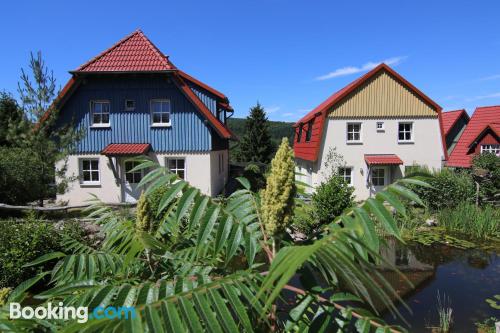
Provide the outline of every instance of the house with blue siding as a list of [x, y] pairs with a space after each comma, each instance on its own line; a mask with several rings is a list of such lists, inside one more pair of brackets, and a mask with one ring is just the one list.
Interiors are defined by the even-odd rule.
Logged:
[[76, 145], [76, 152], [67, 159], [67, 177], [72, 178], [67, 193], [58, 196], [58, 200], [72, 204], [83, 204], [93, 194], [108, 203], [135, 202], [142, 191], [137, 185], [145, 174], [131, 171], [138, 164], [132, 158], [143, 155], [151, 157], [206, 194], [214, 196], [222, 192], [228, 177], [228, 154], [229, 140], [236, 139], [226, 125], [226, 121], [233, 111], [226, 96], [177, 68], [139, 29], [121, 40], [110, 48], [70, 73], [72, 77], [63, 89], [57, 101], [57, 122], [60, 126], [70, 124], [84, 133], [83, 137]]

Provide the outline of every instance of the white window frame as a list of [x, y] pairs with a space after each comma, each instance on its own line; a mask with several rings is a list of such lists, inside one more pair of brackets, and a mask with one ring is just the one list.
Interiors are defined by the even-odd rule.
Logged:
[[[346, 141], [349, 145], [349, 143], [358, 144], [363, 142], [362, 139], [363, 141], [362, 131], [363, 127], [361, 122], [348, 122], [346, 125]], [[349, 140], [349, 134], [351, 134], [352, 132], [354, 138], [354, 134], [357, 133], [359, 134], [359, 140]], [[358, 132], [354, 131], [349, 131], [349, 126], [351, 126], [352, 125], [359, 125], [359, 130]]]
[[[376, 131], [379, 132], [384, 132], [385, 130], [385, 123], [381, 121], [377, 121], [379, 122], [376, 122]], [[398, 129], [399, 131], [399, 127], [398, 125]], [[379, 127], [380, 124], [380, 129]]]
[[[372, 169], [370, 171], [370, 182], [372, 186], [376, 186], [378, 187], [387, 185], [387, 176], [388, 171], [386, 167], [372, 167]], [[383, 183], [382, 185], [374, 184], [373, 179], [375, 169], [376, 170], [382, 170], [383, 172]], [[378, 176], [374, 178], [380, 179], [382, 177], [378, 177]]]
[[[354, 168], [351, 166], [344, 166], [338, 168], [338, 172], [339, 176], [346, 180], [348, 184], [352, 186], [354, 182]], [[350, 181], [347, 181], [345, 172], [346, 170], [350, 170], [350, 176], [349, 174]]]
[[[111, 116], [111, 105], [110, 100], [91, 100], [89, 104], [90, 112], [91, 120], [90, 118], [91, 123], [91, 127], [94, 128], [111, 127], [111, 119], [110, 114]], [[97, 104], [107, 104], [108, 106], [108, 122], [106, 123], [101, 122], [99, 123], [95, 123], [94, 120], [94, 106]], [[101, 121], [102, 119], [102, 115], [106, 113], [102, 113], [102, 105], [101, 107], [101, 113], [100, 111], [101, 117]]]
[[[171, 125], [171, 103], [170, 99], [151, 99], [150, 102], [150, 109], [151, 121], [152, 127], [170, 127]], [[154, 114], [158, 112], [153, 112], [153, 103], [158, 103], [156, 102], [160, 102], [162, 103], [166, 102], [168, 105], [168, 111], [166, 112], [161, 111], [159, 114], [168, 113], [169, 122], [154, 122]]]
[[[79, 161], [79, 165], [80, 185], [83, 186], [98, 186], [101, 184], [100, 181], [101, 177], [100, 168], [100, 162], [99, 158], [80, 158]], [[85, 171], [90, 172], [90, 176], [91, 180], [86, 181], [85, 179], [84, 181], [84, 173]], [[87, 170], [83, 170], [83, 165], [85, 161], [89, 161], [89, 167], [91, 167]], [[92, 173], [94, 172], [97, 171], [98, 176], [98, 180], [92, 180]], [[93, 170], [91, 161], [97, 161], [97, 170]]]
[[481, 154], [486, 153], [492, 153], [496, 155], [496, 156], [500, 156], [500, 144], [482, 144], [480, 148], [480, 152]]
[[[133, 99], [125, 99], [124, 104], [124, 110], [127, 111], [134, 111], [136, 107], [136, 101]], [[130, 107], [126, 104], [129, 102], [133, 102], [133, 106], [131, 107]]]
[[[134, 182], [129, 182], [127, 178], [127, 174], [130, 174], [130, 171], [127, 171], [127, 163], [132, 163], [136, 164], [131, 170], [138, 166], [141, 163], [139, 162], [134, 160], [128, 159], [123, 162], [124, 172], [124, 177], [126, 182], [130, 184], [136, 184], [140, 183], [140, 182], [144, 176], [144, 170], [140, 170], [132, 172], [131, 174], [133, 174]], [[136, 182], [135, 176], [136, 174], [140, 174], [140, 179], [137, 181]]]
[[[165, 160], [165, 166], [169, 171], [174, 173], [179, 176], [180, 179], [186, 180], [187, 178], [187, 167], [186, 158], [184, 157], [179, 157], [175, 156], [177, 157], [166, 157]], [[172, 169], [170, 169], [169, 162], [171, 160], [183, 160], [184, 162], [184, 168], [178, 168], [177, 163], [176, 161], [176, 167]], [[184, 177], [182, 178], [178, 175], [178, 171], [181, 171], [181, 169], [184, 173]]]
[[[398, 143], [414, 143], [415, 138], [414, 129], [414, 123], [410, 121], [404, 121], [402, 122], [398, 122], [397, 135]], [[410, 125], [411, 127], [410, 132], [409, 130], [410, 135], [410, 139], [400, 139], [399, 134], [400, 136], [400, 125]], [[404, 133], [408, 133], [405, 129], [403, 132]]]

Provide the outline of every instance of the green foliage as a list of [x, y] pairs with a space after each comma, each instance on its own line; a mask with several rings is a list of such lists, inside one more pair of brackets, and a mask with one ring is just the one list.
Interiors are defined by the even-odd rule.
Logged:
[[152, 213], [148, 200], [144, 193], [142, 193], [137, 203], [137, 207], [136, 214], [137, 218], [136, 224], [136, 228], [141, 231], [149, 231], [151, 227]]
[[444, 168], [438, 171], [431, 171], [422, 167], [415, 166], [406, 172], [407, 177], [417, 176], [426, 181], [432, 187], [427, 187], [413, 186], [412, 188], [417, 194], [432, 211], [436, 211], [448, 207], [454, 207], [460, 203], [467, 202], [471, 203], [475, 201], [475, 185], [470, 174], [466, 171]]
[[298, 231], [306, 235], [310, 235], [318, 228], [319, 224], [314, 218], [314, 211], [312, 206], [306, 203], [301, 200], [296, 200], [295, 207], [293, 223], [293, 228]]
[[462, 233], [478, 239], [500, 238], [500, 209], [491, 206], [477, 207], [473, 204], [465, 202], [458, 202], [456, 207], [443, 209], [438, 214], [438, 224], [448, 230]]
[[314, 208], [314, 217], [317, 222], [318, 226], [330, 223], [337, 217], [347, 208], [354, 206], [354, 198], [353, 196], [354, 188], [350, 186], [343, 178], [334, 175], [318, 186], [312, 196], [312, 204]]
[[11, 293], [12, 289], [13, 288], [3, 287], [5, 288], [0, 288], [0, 306], [3, 306], [7, 302], [9, 294]]
[[266, 187], [266, 180], [263, 168], [264, 168], [264, 166], [256, 164], [257, 163], [249, 163], [245, 168], [243, 173], [243, 177], [249, 180], [249, 181], [251, 185], [251, 190], [255, 192], [257, 192]]
[[266, 187], [262, 192], [262, 216], [265, 229], [269, 235], [276, 235], [284, 232], [287, 226], [289, 226], [293, 219], [294, 199], [296, 193], [295, 180], [295, 167], [293, 151], [289, 144], [287, 139], [284, 137], [274, 159], [271, 161], [271, 169], [267, 181]]
[[24, 117], [23, 112], [18, 105], [16, 100], [9, 94], [5, 92], [0, 92], [0, 146], [10, 146], [11, 144], [9, 137], [11, 133], [11, 128], [22, 121]]
[[491, 307], [497, 310], [500, 310], [500, 295], [495, 295], [491, 298], [486, 299], [486, 301], [490, 307]]
[[265, 111], [259, 103], [250, 109], [250, 113], [245, 122], [245, 131], [243, 137], [241, 138], [236, 156], [238, 161], [268, 163], [270, 159], [273, 148], [269, 131], [269, 126]]
[[500, 320], [495, 317], [490, 317], [480, 322], [476, 322], [475, 324], [477, 328], [477, 332], [480, 333], [496, 333], [495, 323]]
[[54, 174], [47, 170], [40, 167], [43, 163], [39, 155], [35, 154], [31, 148], [14, 148], [0, 147], [0, 203], [23, 205], [39, 198], [39, 193], [44, 192], [46, 185], [52, 181]]
[[476, 155], [473, 159], [472, 168], [473, 166], [473, 175], [475, 179], [479, 184], [479, 202], [482, 204], [500, 204], [500, 157], [490, 153]]
[[0, 221], [2, 231], [0, 234], [0, 288], [5, 287], [12, 287], [33, 276], [40, 271], [42, 267], [22, 267], [26, 264], [40, 256], [51, 252], [61, 250], [64, 235], [70, 238], [75, 237], [81, 237], [78, 227], [68, 226], [61, 231], [55, 229], [52, 223], [48, 223], [37, 220], [31, 215], [26, 220], [20, 221]]
[[[264, 229], [259, 196], [251, 192], [249, 180], [239, 179], [244, 188], [234, 193], [222, 204], [216, 202], [154, 162], [147, 160], [137, 168], [151, 170], [140, 183], [148, 197], [160, 187], [166, 188], [157, 205], [159, 224], [146, 232], [135, 227], [135, 217], [127, 217], [97, 201], [89, 210], [105, 235], [105, 239], [97, 249], [73, 241], [61, 252], [46, 254], [32, 262], [29, 267], [56, 262], [54, 268], [22, 283], [9, 295], [9, 302], [22, 301], [32, 286], [46, 276], [52, 277], [44, 290], [33, 297], [43, 304], [62, 301], [66, 305], [89, 306], [91, 310], [97, 306], [135, 306], [137, 317], [131, 320], [91, 320], [83, 325], [73, 321], [8, 321], [8, 306], [0, 307], [0, 331], [38, 330], [72, 332], [134, 332], [269, 331], [274, 327], [278, 332], [296, 328], [323, 333], [332, 327], [346, 332], [354, 326], [361, 332], [389, 328], [368, 311], [338, 304], [342, 301], [353, 300], [365, 303], [376, 311], [375, 301], [398, 313], [390, 298], [400, 299], [376, 269], [376, 263], [383, 260], [379, 255], [380, 241], [373, 226], [375, 219], [392, 237], [401, 238], [394, 221], [384, 203], [393, 204], [400, 214], [403, 200], [420, 201], [403, 183], [388, 186], [385, 197], [379, 195], [339, 217], [343, 224], [333, 223], [326, 228], [323, 234], [306, 245], [283, 244], [275, 256], [270, 252]], [[300, 272], [304, 287], [298, 291], [287, 283]], [[289, 147], [284, 149], [283, 168], [288, 171]], [[284, 289], [293, 294], [285, 306], [282, 298]]]

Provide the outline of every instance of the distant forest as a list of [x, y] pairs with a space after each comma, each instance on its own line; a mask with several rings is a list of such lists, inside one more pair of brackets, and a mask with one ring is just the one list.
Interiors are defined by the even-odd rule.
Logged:
[[[293, 122], [272, 121], [268, 121], [269, 125], [269, 129], [273, 145], [276, 150], [283, 137], [287, 137], [292, 146], [294, 133], [293, 130]], [[228, 124], [229, 128], [239, 137], [241, 137], [244, 135], [245, 125], [245, 118], [228, 118]]]

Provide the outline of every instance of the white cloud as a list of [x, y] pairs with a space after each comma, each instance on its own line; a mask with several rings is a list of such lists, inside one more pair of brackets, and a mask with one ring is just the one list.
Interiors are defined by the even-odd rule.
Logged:
[[406, 56], [400, 56], [396, 57], [389, 58], [378, 62], [368, 62], [363, 65], [359, 67], [353, 66], [349, 66], [337, 69], [331, 72], [321, 76], [317, 77], [316, 76], [316, 80], [326, 80], [338, 77], [345, 76], [362, 72], [368, 71], [383, 63], [394, 66], [397, 65], [407, 58]]
[[264, 107], [265, 112], [268, 114], [274, 113], [281, 109], [281, 107], [277, 106], [273, 106], [269, 107]]
[[485, 77], [480, 78], [476, 81], [488, 81], [493, 80], [500, 79], [500, 74], [495, 74], [497, 75], [493, 75]]
[[467, 98], [466, 101], [468, 102], [480, 100], [487, 99], [496, 98], [500, 98], [500, 92], [496, 92], [498, 93], [495, 93], [484, 95], [475, 96], [470, 98]]
[[289, 112], [281, 114], [285, 117], [290, 117], [295, 115], [296, 114], [292, 112]]

